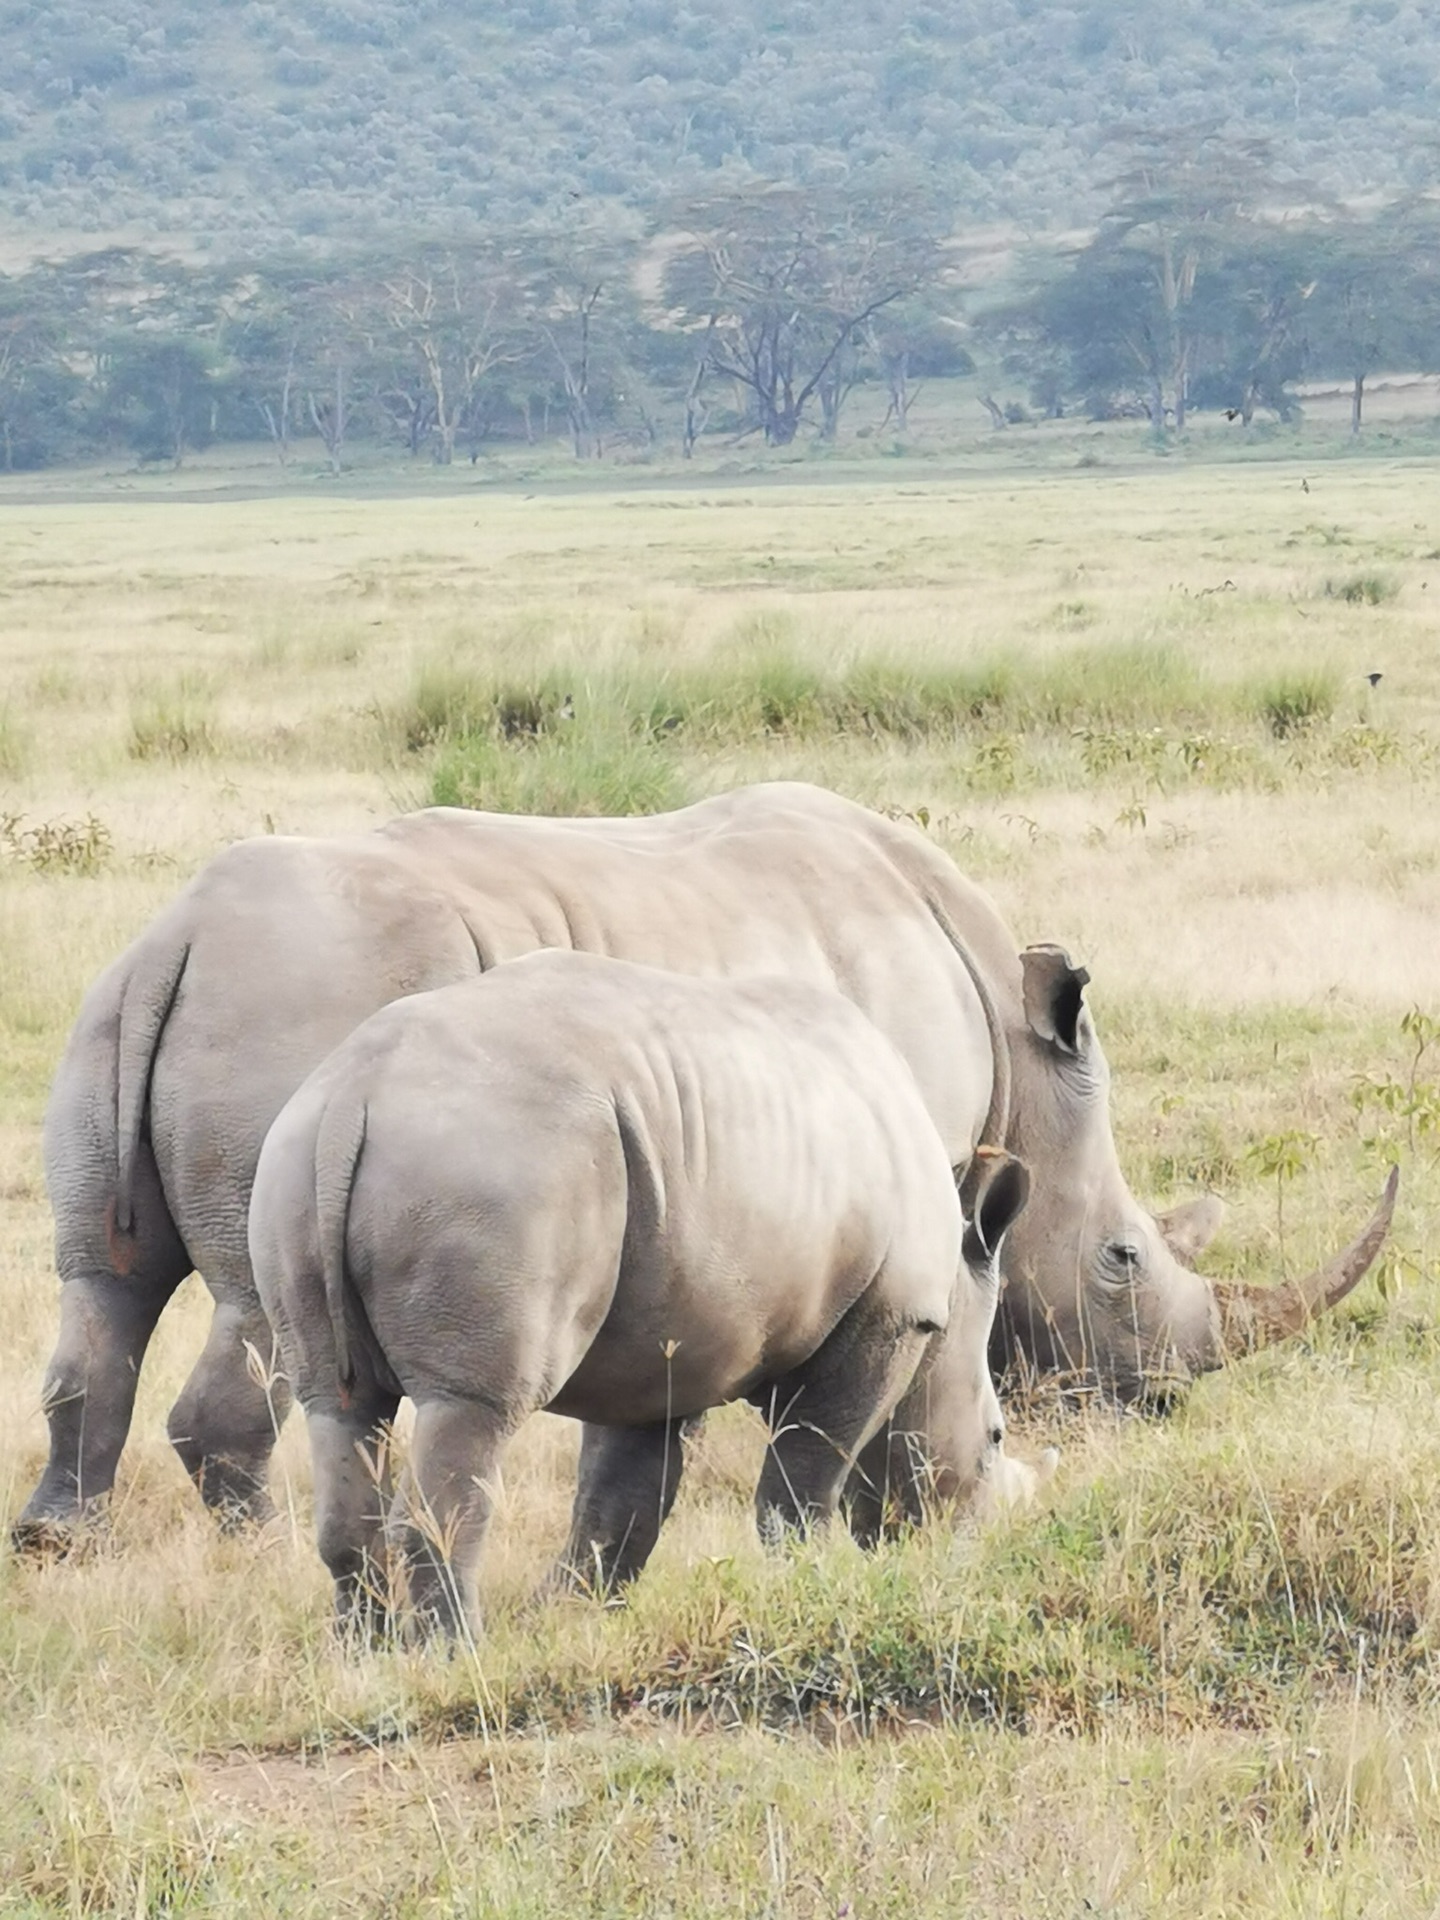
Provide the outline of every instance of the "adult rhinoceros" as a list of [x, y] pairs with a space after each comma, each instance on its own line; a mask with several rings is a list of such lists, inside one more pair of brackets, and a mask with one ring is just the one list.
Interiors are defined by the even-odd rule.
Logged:
[[742, 1395], [762, 1410], [772, 1433], [755, 1499], [762, 1528], [802, 1526], [835, 1510], [855, 1456], [880, 1429], [941, 1328], [962, 1372], [948, 1435], [966, 1495], [978, 1494], [1002, 1461], [1003, 1424], [986, 1354], [999, 1289], [995, 1257], [1029, 1184], [1021, 1162], [996, 1154], [965, 1230], [948, 1159], [905, 1062], [851, 1003], [790, 979], [702, 980], [588, 954], [550, 951], [379, 1010], [304, 1080], [269, 1130], [256, 1173], [248, 1230], [255, 1277], [310, 1430], [320, 1544], [344, 1624], [373, 1613], [384, 1513], [363, 1453], [405, 1394], [417, 1409], [409, 1472], [393, 1526], [419, 1622], [454, 1634], [475, 1626], [474, 1579], [504, 1444], [529, 1413], [546, 1406], [614, 1432], [619, 1456], [577, 1520], [563, 1565], [607, 1587], [643, 1568], [676, 1491], [687, 1420]]
[[[1053, 945], [1019, 953], [992, 903], [922, 834], [819, 788], [783, 783], [750, 787], [652, 818], [564, 820], [429, 809], [355, 837], [244, 840], [216, 857], [90, 989], [56, 1076], [45, 1124], [46, 1175], [56, 1218], [62, 1328], [43, 1391], [52, 1439], [48, 1466], [18, 1525], [19, 1539], [44, 1541], [112, 1487], [145, 1347], [168, 1297], [195, 1267], [217, 1302], [208, 1342], [170, 1417], [170, 1437], [209, 1504], [229, 1515], [262, 1514], [274, 1420], [289, 1404], [283, 1382], [266, 1395], [247, 1362], [247, 1346], [271, 1352], [246, 1250], [247, 1206], [265, 1131], [297, 1085], [362, 1019], [399, 996], [461, 980], [540, 947], [570, 947], [704, 976], [782, 975], [837, 989], [870, 1016], [910, 1064], [954, 1166], [966, 1169], [983, 1143], [1007, 1148], [1031, 1165], [1032, 1201], [1007, 1241], [999, 1338], [1043, 1369], [1062, 1369], [1125, 1398], [1220, 1365], [1226, 1353], [1290, 1334], [1349, 1290], [1375, 1256], [1388, 1224], [1394, 1182], [1362, 1238], [1308, 1281], [1259, 1290], [1204, 1280], [1170, 1250], [1202, 1243], [1206, 1203], [1159, 1223], [1134, 1200], [1118, 1167], [1108, 1112], [1108, 1069], [1083, 996], [1088, 976]], [[942, 1341], [896, 1415], [938, 1453], [947, 1375]], [[586, 1436], [581, 1482], [606, 1469], [603, 1444]], [[898, 1447], [889, 1480], [905, 1487], [910, 1450]]]

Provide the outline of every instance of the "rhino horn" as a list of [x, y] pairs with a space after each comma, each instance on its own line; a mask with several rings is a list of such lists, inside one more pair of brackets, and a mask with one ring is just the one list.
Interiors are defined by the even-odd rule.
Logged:
[[1220, 1351], [1216, 1365], [1225, 1357], [1241, 1357], [1303, 1332], [1313, 1319], [1336, 1305], [1357, 1285], [1375, 1259], [1390, 1228], [1398, 1184], [1398, 1167], [1392, 1167], [1379, 1203], [1368, 1225], [1351, 1245], [1303, 1280], [1272, 1286], [1256, 1286], [1220, 1280], [1212, 1282], [1220, 1313]]

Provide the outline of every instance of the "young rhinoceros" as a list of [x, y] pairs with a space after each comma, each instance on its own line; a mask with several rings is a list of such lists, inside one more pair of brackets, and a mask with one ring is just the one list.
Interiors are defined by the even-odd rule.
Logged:
[[407, 1394], [417, 1408], [410, 1475], [390, 1524], [421, 1626], [473, 1627], [475, 1575], [503, 1443], [538, 1408], [626, 1430], [628, 1441], [580, 1504], [565, 1562], [612, 1584], [643, 1567], [677, 1488], [684, 1421], [740, 1396], [761, 1407], [772, 1433], [756, 1497], [763, 1531], [833, 1513], [857, 1455], [905, 1392], [932, 1334], [962, 1334], [967, 1388], [947, 1405], [949, 1483], [963, 1498], [1001, 1457], [1003, 1422], [986, 1363], [1001, 1236], [1024, 1202], [1028, 1177], [1019, 1162], [998, 1154], [969, 1229], [963, 1223], [951, 1168], [910, 1072], [887, 1040], [838, 995], [783, 980], [705, 981], [581, 953], [534, 954], [473, 981], [402, 999], [369, 1018], [310, 1075], [277, 1117], [261, 1153], [250, 1214], [250, 1248], [260, 1292], [307, 1419], [315, 1470], [319, 1541], [344, 1621], [370, 1611], [385, 1522], [362, 1449]]

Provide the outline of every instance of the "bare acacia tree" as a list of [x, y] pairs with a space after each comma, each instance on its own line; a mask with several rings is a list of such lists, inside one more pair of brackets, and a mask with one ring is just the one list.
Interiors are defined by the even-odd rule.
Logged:
[[1362, 433], [1366, 382], [1372, 372], [1436, 365], [1434, 315], [1440, 279], [1440, 239], [1433, 204], [1423, 200], [1386, 210], [1379, 219], [1329, 221], [1320, 233], [1306, 318], [1307, 341], [1312, 363], [1331, 369], [1350, 382], [1350, 434]]
[[311, 386], [307, 391], [307, 402], [311, 420], [327, 452], [333, 473], [337, 475], [342, 471], [342, 457], [349, 424], [349, 402], [346, 361], [342, 356], [337, 356], [333, 363], [334, 384], [332, 393], [327, 394]]
[[603, 280], [560, 290], [561, 302], [568, 300], [568, 311], [551, 312], [541, 324], [541, 332], [555, 361], [576, 458], [599, 457], [604, 449], [591, 410], [592, 329], [595, 313], [605, 289]]
[[666, 270], [666, 295], [671, 306], [708, 326], [708, 369], [738, 385], [748, 395], [752, 430], [776, 446], [793, 442], [813, 401], [820, 405], [823, 434], [832, 438], [845, 400], [865, 371], [862, 356], [871, 322], [885, 309], [939, 274], [939, 226], [918, 197], [898, 192], [842, 193], [771, 187], [717, 196], [677, 210], [692, 243], [672, 256]]
[[886, 315], [876, 315], [867, 323], [865, 331], [869, 351], [884, 380], [888, 397], [887, 409], [881, 424], [883, 428], [892, 424], [901, 435], [908, 433], [910, 410], [919, 391], [912, 382], [912, 345], [907, 329], [885, 326]]
[[273, 403], [268, 395], [259, 400], [260, 412], [277, 450], [277, 455], [282, 466], [288, 464], [290, 449], [290, 430], [298, 367], [298, 341], [292, 336], [288, 342], [280, 370], [278, 394]]
[[262, 420], [282, 466], [290, 462], [292, 433], [298, 421], [302, 376], [301, 359], [305, 320], [290, 292], [289, 276], [279, 267], [270, 274], [249, 274], [244, 281], [229, 331], [228, 344], [236, 363], [239, 391]]
[[708, 424], [710, 411], [702, 392], [711, 363], [711, 355], [716, 327], [716, 318], [712, 315], [707, 323], [692, 377], [686, 392], [683, 438], [684, 458], [692, 458], [696, 443]]
[[[451, 248], [411, 260], [383, 283], [384, 313], [390, 331], [419, 370], [425, 391], [423, 406], [416, 407], [409, 387], [404, 389], [412, 415], [420, 414], [424, 432], [434, 431], [437, 462], [447, 465], [453, 460], [456, 438], [475, 406], [483, 382], [496, 368], [522, 359], [528, 350], [519, 330], [519, 288], [513, 262], [500, 255]], [[423, 431], [412, 422], [411, 437], [413, 451]]]
[[549, 367], [554, 382], [548, 394], [533, 396], [563, 408], [577, 460], [603, 456], [606, 430], [623, 430], [622, 419], [634, 419], [641, 382], [629, 354], [638, 305], [633, 284], [638, 228], [634, 218], [608, 209], [598, 214], [582, 204], [529, 231], [517, 243], [517, 256], [523, 259], [528, 319], [540, 344], [540, 361]]
[[63, 366], [64, 328], [58, 295], [45, 284], [46, 275], [34, 275], [22, 292], [9, 282], [0, 282], [0, 462], [7, 473], [14, 470], [16, 415], [22, 408], [27, 389], [41, 370]]
[[299, 335], [299, 377], [307, 413], [326, 450], [332, 472], [339, 475], [358, 400], [366, 396], [376, 356], [377, 317], [374, 310], [372, 274], [363, 263], [351, 263], [325, 275], [310, 275], [292, 285], [289, 294], [301, 323]]
[[1130, 163], [1109, 185], [1118, 198], [1089, 250], [1102, 268], [1108, 255], [1123, 272], [1125, 263], [1140, 268], [1150, 297], [1123, 303], [1121, 337], [1145, 385], [1152, 425], [1160, 433], [1170, 419], [1177, 434], [1184, 431], [1198, 343], [1203, 330], [1204, 304], [1196, 299], [1201, 274], [1225, 252], [1238, 221], [1252, 217], [1275, 192], [1267, 142], [1223, 136], [1210, 125], [1161, 134], [1122, 128], [1115, 137], [1131, 144]]

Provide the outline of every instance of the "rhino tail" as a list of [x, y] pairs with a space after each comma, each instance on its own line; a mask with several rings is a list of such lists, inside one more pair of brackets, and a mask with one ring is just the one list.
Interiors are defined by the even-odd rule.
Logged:
[[366, 1106], [339, 1100], [326, 1105], [321, 1119], [315, 1153], [316, 1212], [325, 1299], [334, 1338], [337, 1376], [343, 1404], [347, 1404], [356, 1377], [350, 1345], [346, 1292], [347, 1286], [346, 1245], [351, 1197], [355, 1174], [366, 1135]]
[[148, 968], [142, 962], [125, 982], [121, 996], [117, 1058], [117, 1161], [115, 1221], [118, 1231], [128, 1234], [134, 1231], [135, 1170], [143, 1134], [155, 1060], [163, 1032], [174, 1006], [190, 954], [189, 942], [170, 952], [158, 968]]

